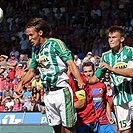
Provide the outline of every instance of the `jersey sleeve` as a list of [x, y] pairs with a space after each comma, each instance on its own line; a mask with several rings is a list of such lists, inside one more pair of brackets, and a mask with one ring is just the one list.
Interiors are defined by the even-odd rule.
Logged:
[[36, 52], [32, 51], [32, 59], [31, 59], [29, 67], [32, 68], [36, 68], [37, 66], [37, 62], [35, 57], [35, 53]]
[[[100, 64], [96, 71], [94, 75], [98, 78], [99, 78], [99, 79], [103, 77], [106, 71], [107, 70], [102, 68], [101, 69]], [[102, 55], [100, 62], [100, 63], [104, 61], [104, 59]]]
[[66, 62], [68, 60], [72, 59], [71, 51], [69, 50], [65, 44], [65, 43], [60, 40], [56, 40], [55, 49], [56, 53], [60, 56], [62, 60]]
[[131, 50], [129, 54], [130, 55], [132, 55], [131, 59], [127, 64], [127, 68], [133, 68], [133, 48], [131, 48]]

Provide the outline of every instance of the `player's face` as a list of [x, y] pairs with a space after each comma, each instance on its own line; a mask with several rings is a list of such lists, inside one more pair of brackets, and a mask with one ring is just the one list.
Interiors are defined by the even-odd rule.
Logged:
[[87, 80], [88, 81], [94, 74], [94, 72], [92, 66], [87, 66], [83, 67], [83, 72]]
[[27, 28], [26, 31], [27, 34], [29, 38], [29, 42], [30, 41], [32, 46], [35, 46], [40, 45], [40, 37], [39, 32], [36, 31], [35, 27], [29, 27], [31, 28]]
[[109, 33], [108, 40], [110, 47], [110, 48], [114, 49], [118, 49], [120, 46], [121, 45], [122, 45], [123, 40], [124, 42], [124, 37], [121, 37], [121, 34], [118, 32], [112, 32], [114, 33]]

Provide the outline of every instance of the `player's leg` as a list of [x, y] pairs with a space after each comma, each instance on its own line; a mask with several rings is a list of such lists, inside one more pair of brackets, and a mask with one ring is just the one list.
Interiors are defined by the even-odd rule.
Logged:
[[64, 131], [64, 130], [61, 124], [60, 125], [54, 126], [53, 125], [54, 133], [63, 133]]
[[118, 127], [121, 132], [124, 133], [130, 133], [131, 129], [131, 119], [130, 110], [128, 104], [129, 103], [127, 103], [117, 106], [115, 106], [115, 112], [117, 120]]
[[45, 92], [44, 99], [44, 101], [46, 109], [46, 113], [47, 119], [49, 126], [52, 126], [54, 130], [54, 133], [62, 133], [62, 129], [63, 131], [61, 120], [59, 111], [58, 111], [56, 106], [55, 106], [58, 101], [56, 100], [58, 96], [58, 92], [56, 91], [49, 92], [51, 91], [47, 92]]
[[76, 133], [75, 127], [68, 128], [64, 127], [63, 128], [62, 132], [63, 131], [62, 133]]
[[62, 125], [65, 133], [74, 133], [75, 131], [75, 125], [74, 127], [77, 115], [74, 108], [73, 97], [73, 93], [71, 88], [67, 88], [63, 89], [62, 97], [61, 95], [59, 96], [61, 96], [60, 99], [62, 103], [59, 109], [60, 114], [62, 122]]
[[104, 125], [100, 125], [100, 128], [99, 133], [116, 133], [116, 132], [111, 124], [102, 124]]

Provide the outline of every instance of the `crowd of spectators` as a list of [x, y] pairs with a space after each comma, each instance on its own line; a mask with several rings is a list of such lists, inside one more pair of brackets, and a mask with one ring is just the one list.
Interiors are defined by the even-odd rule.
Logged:
[[32, 0], [5, 0], [7, 1], [1, 0], [0, 5], [4, 12], [4, 17], [2, 22], [0, 25], [0, 111], [22, 111], [24, 106], [29, 111], [42, 111], [44, 107], [43, 101], [43, 97], [44, 93], [40, 78], [37, 72], [35, 77], [24, 87], [24, 91], [21, 96], [15, 93], [14, 89], [28, 70], [31, 57], [31, 52], [32, 48], [24, 29], [25, 26], [28, 21], [29, 20], [34, 17], [40, 17], [44, 18], [51, 27], [52, 31], [52, 36], [60, 39], [64, 41], [65, 43], [75, 56], [75, 63], [77, 63], [80, 71], [82, 71], [82, 62], [87, 59], [91, 60], [98, 67], [99, 60], [103, 52], [109, 50], [109, 46], [107, 42], [108, 28], [112, 25], [117, 25], [122, 26], [125, 32], [125, 45], [133, 46], [133, 29], [133, 0], [68, 0], [38, 0], [40, 1]]
[[[28, 69], [29, 63], [27, 58], [23, 58], [23, 60], [22, 61], [22, 57], [26, 56], [23, 54], [22, 53], [18, 59], [17, 57], [16, 59], [15, 54], [10, 54], [12, 55], [8, 58], [7, 56], [3, 55], [0, 56], [0, 64], [1, 68], [0, 69], [0, 111], [13, 111], [17, 112], [20, 111], [24, 111], [25, 108], [27, 112], [28, 111], [33, 111], [37, 112], [44, 111], [44, 106], [45, 108], [44, 101], [44, 89], [39, 75], [37, 70], [36, 74], [33, 79], [24, 86], [23, 85], [24, 90], [21, 95], [16, 93], [14, 90], [17, 86], [21, 79], [26, 73]], [[11, 58], [12, 62], [10, 63], [9, 61]]]

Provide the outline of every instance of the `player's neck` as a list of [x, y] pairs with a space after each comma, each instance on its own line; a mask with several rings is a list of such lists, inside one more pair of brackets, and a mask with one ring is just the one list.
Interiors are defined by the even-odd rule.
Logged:
[[40, 41], [40, 46], [43, 46], [47, 40], [47, 38], [41, 38]]
[[113, 49], [115, 53], [119, 53], [122, 49], [124, 47], [120, 44], [119, 46]]

